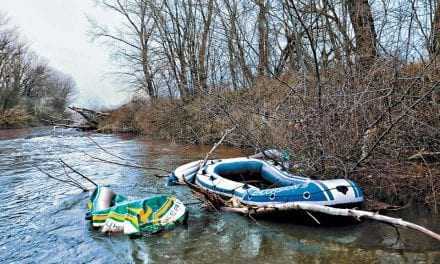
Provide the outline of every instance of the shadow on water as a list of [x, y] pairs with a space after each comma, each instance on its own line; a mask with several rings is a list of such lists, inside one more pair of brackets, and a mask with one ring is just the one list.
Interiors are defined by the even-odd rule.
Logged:
[[[351, 263], [368, 263], [372, 262], [387, 263], [440, 263], [440, 246], [432, 240], [411, 231], [401, 230], [401, 239], [397, 242], [394, 228], [382, 224], [366, 222], [355, 225], [341, 225], [330, 227], [296, 224], [289, 221], [272, 221], [266, 218], [254, 221], [245, 217], [228, 213], [208, 212], [197, 205], [189, 205], [190, 217], [186, 226], [180, 226], [173, 230], [137, 239], [130, 239], [122, 235], [110, 236], [94, 231], [84, 219], [88, 195], [48, 179], [35, 170], [35, 164], [53, 173], [62, 173], [57, 161], [61, 158], [101, 184], [108, 184], [117, 191], [133, 198], [144, 197], [158, 192], [177, 195], [180, 199], [188, 202], [195, 201], [189, 191], [182, 186], [166, 187], [166, 179], [153, 177], [154, 171], [144, 171], [95, 162], [81, 152], [109, 159], [115, 159], [98, 149], [85, 135], [89, 136], [113, 153], [146, 164], [171, 170], [181, 164], [204, 156], [211, 146], [178, 145], [146, 138], [137, 138], [114, 135], [88, 134], [64, 129], [62, 137], [58, 131], [55, 136], [50, 128], [0, 131], [0, 199], [1, 203], [0, 222], [0, 263], [7, 263], [149, 263], [241, 263], [249, 261], [253, 263], [314, 263], [318, 262]], [[439, 219], [414, 207], [398, 214], [407, 219], [439, 231]], [[217, 152], [219, 157], [239, 156], [241, 151], [223, 147]]]

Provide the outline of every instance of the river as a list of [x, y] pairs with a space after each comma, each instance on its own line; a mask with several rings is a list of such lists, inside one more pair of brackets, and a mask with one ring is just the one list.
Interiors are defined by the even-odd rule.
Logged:
[[[188, 204], [196, 200], [184, 186], [166, 187], [166, 178], [158, 178], [153, 175], [158, 172], [135, 169], [97, 162], [86, 156], [83, 152], [106, 159], [116, 159], [103, 151], [90, 141], [89, 136], [110, 152], [146, 165], [165, 168], [170, 170], [183, 163], [203, 157], [210, 147], [206, 146], [180, 145], [139, 137], [86, 133], [73, 130], [53, 130], [49, 128], [0, 130], [0, 263], [229, 263], [388, 263], [440, 263], [440, 244], [431, 239], [409, 230], [400, 230], [400, 240], [396, 241], [396, 230], [384, 224], [366, 222], [356, 225], [333, 227], [299, 225], [286, 222], [281, 223], [264, 220], [255, 221], [232, 213], [208, 212], [196, 203], [189, 206], [189, 222], [172, 230], [132, 240], [124, 235], [106, 235], [93, 230], [84, 218], [88, 194], [48, 178], [35, 169], [36, 165], [54, 174], [63, 172], [58, 162], [60, 158], [100, 184], [110, 185], [115, 191], [133, 198], [147, 197], [156, 193], [173, 194]], [[440, 232], [440, 217], [433, 216], [421, 209], [410, 208], [397, 215]], [[240, 156], [240, 151], [223, 147], [216, 153], [220, 157]]]

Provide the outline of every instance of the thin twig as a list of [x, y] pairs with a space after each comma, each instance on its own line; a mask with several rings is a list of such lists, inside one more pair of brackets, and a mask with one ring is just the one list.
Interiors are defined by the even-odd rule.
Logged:
[[220, 146], [225, 139], [228, 134], [235, 130], [237, 126], [235, 126], [225, 131], [223, 135], [219, 141], [215, 143], [213, 147], [211, 149], [206, 155], [202, 163], [201, 162], [201, 167], [205, 166], [207, 161], [209, 157], [215, 150], [218, 146]]
[[316, 217], [309, 212], [310, 211], [305, 211], [308, 215], [308, 217], [309, 215], [311, 219], [312, 218], [319, 226], [321, 224]]
[[438, 82], [433, 85], [429, 91], [424, 94], [419, 98], [411, 105], [407, 108], [405, 112], [400, 115], [396, 120], [392, 122], [388, 128], [382, 133], [369, 150], [367, 154], [360, 158], [354, 166], [352, 167], [351, 172], [352, 172], [364, 161], [371, 156], [371, 155], [376, 148], [389, 132], [409, 113], [410, 109], [411, 110], [420, 103], [429, 95], [436, 89], [440, 86], [440, 82]]
[[67, 168], [62, 162], [61, 164], [62, 166], [64, 171], [64, 175], [68, 178], [79, 187], [82, 188], [86, 189], [82, 184], [72, 177], [70, 175], [66, 169]]
[[86, 152], [78, 149], [77, 150], [81, 152], [85, 155], [92, 159], [102, 162], [112, 164], [126, 167], [142, 169], [149, 170], [157, 170], [162, 171], [167, 173], [171, 173], [171, 171], [162, 168], [154, 167], [148, 167], [137, 164], [128, 164], [115, 161], [108, 160], [94, 156], [93, 156]]
[[431, 187], [432, 195], [433, 195], [434, 207], [434, 214], [438, 214], [437, 202], [436, 197], [436, 191], [434, 186], [433, 177], [431, 170], [427, 163], [425, 157], [424, 159], [423, 155], [420, 155], [428, 171], [429, 175], [429, 179]]
[[101, 150], [111, 156], [115, 157], [124, 161], [127, 161], [131, 163], [133, 162], [129, 160], [128, 159], [115, 154], [109, 151], [96, 142], [92, 137], [88, 136], [86, 137], [93, 143]]
[[163, 175], [157, 174], [153, 174], [155, 177], [160, 178], [165, 178], [169, 177], [169, 174]]
[[67, 167], [73, 172], [84, 178], [84, 179], [88, 181], [97, 187], [98, 187], [98, 184], [92, 180], [88, 177], [78, 171], [66, 163], [61, 159], [59, 159], [60, 162]]
[[202, 201], [198, 200], [200, 201], [195, 202], [191, 202], [183, 203], [185, 206], [194, 205], [201, 204], [204, 202]]
[[149, 170], [157, 170], [169, 173], [171, 173], [172, 172], [165, 169], [154, 167], [148, 167], [140, 165], [128, 164], [126, 164], [114, 161], [107, 160], [89, 155], [87, 155], [91, 158], [98, 161], [111, 164], [127, 167], [134, 168]]
[[76, 184], [69, 180], [65, 180], [54, 176], [40, 168], [38, 165], [35, 165], [35, 168], [39, 171], [44, 174], [48, 177], [50, 178], [66, 184], [71, 186], [74, 187], [78, 188], [84, 191], [88, 191], [88, 189], [80, 185], [76, 185]]

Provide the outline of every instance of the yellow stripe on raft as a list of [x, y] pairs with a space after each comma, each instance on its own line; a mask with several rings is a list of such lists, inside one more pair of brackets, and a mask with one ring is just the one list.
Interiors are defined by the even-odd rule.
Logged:
[[147, 206], [146, 211], [144, 209], [140, 208], [128, 208], [128, 211], [132, 212], [139, 216], [139, 219], [141, 223], [146, 223], [148, 219], [148, 217], [152, 214], [152, 210], [149, 206], [148, 208]]
[[104, 215], [93, 215], [92, 218], [93, 221], [103, 221], [107, 219], [108, 217], [108, 215], [106, 214]]
[[148, 207], [146, 212], [143, 210], [141, 211], [139, 215], [140, 215], [140, 220], [142, 223], [146, 223], [148, 219], [148, 218], [152, 213], [152, 209], [149, 207]]
[[155, 214], [153, 220], [153, 224], [157, 224], [159, 222], [159, 218], [165, 213], [169, 210], [169, 208], [173, 205], [176, 198], [174, 197], [170, 197], [172, 198], [168, 198], [166, 202], [164, 204]]
[[132, 216], [128, 214], [120, 214], [113, 211], [111, 211], [108, 216], [109, 217], [117, 221], [118, 221], [122, 222], [127, 220], [128, 221], [133, 222], [131, 223], [136, 223], [137, 221], [137, 217]]

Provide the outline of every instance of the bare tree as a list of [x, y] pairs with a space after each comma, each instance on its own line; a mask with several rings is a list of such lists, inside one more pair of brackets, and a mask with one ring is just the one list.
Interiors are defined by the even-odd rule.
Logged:
[[93, 29], [90, 34], [96, 39], [104, 39], [113, 41], [119, 44], [121, 48], [117, 49], [115, 55], [128, 64], [121, 63], [128, 69], [119, 73], [129, 77], [137, 89], [145, 90], [150, 97], [154, 99], [158, 96], [155, 90], [153, 78], [154, 78], [154, 70], [152, 67], [150, 51], [151, 47], [150, 42], [152, 34], [155, 28], [155, 24], [153, 20], [146, 1], [140, 0], [120, 1], [122, 0], [99, 0], [98, 3], [118, 16], [125, 22], [122, 26], [112, 30], [90, 19]]
[[349, 11], [350, 17], [352, 24], [356, 42], [356, 51], [360, 64], [365, 66], [370, 64], [372, 59], [377, 58], [377, 40], [372, 11], [371, 7], [368, 0], [347, 0], [346, 3]]
[[40, 113], [48, 114], [49, 112], [63, 114], [66, 107], [75, 88], [73, 80], [69, 77], [63, 77], [63, 81], [60, 80], [62, 74], [50, 68], [47, 63], [34, 54], [20, 38], [20, 34], [9, 22], [5, 15], [0, 15], [0, 113], [19, 108], [23, 111], [38, 118]]
[[268, 13], [268, 2], [265, 0], [256, 0], [256, 4], [258, 7], [258, 18], [257, 18], [259, 37], [258, 45], [259, 55], [258, 53], [259, 59], [258, 66], [257, 68], [258, 76], [267, 76], [269, 71], [269, 49], [268, 44], [269, 46], [268, 31], [268, 21], [267, 17]]
[[432, 24], [431, 36], [431, 40], [429, 52], [430, 52], [432, 58], [433, 58], [437, 57], [440, 51], [440, 5], [438, 2], [435, 8], [434, 18]]

